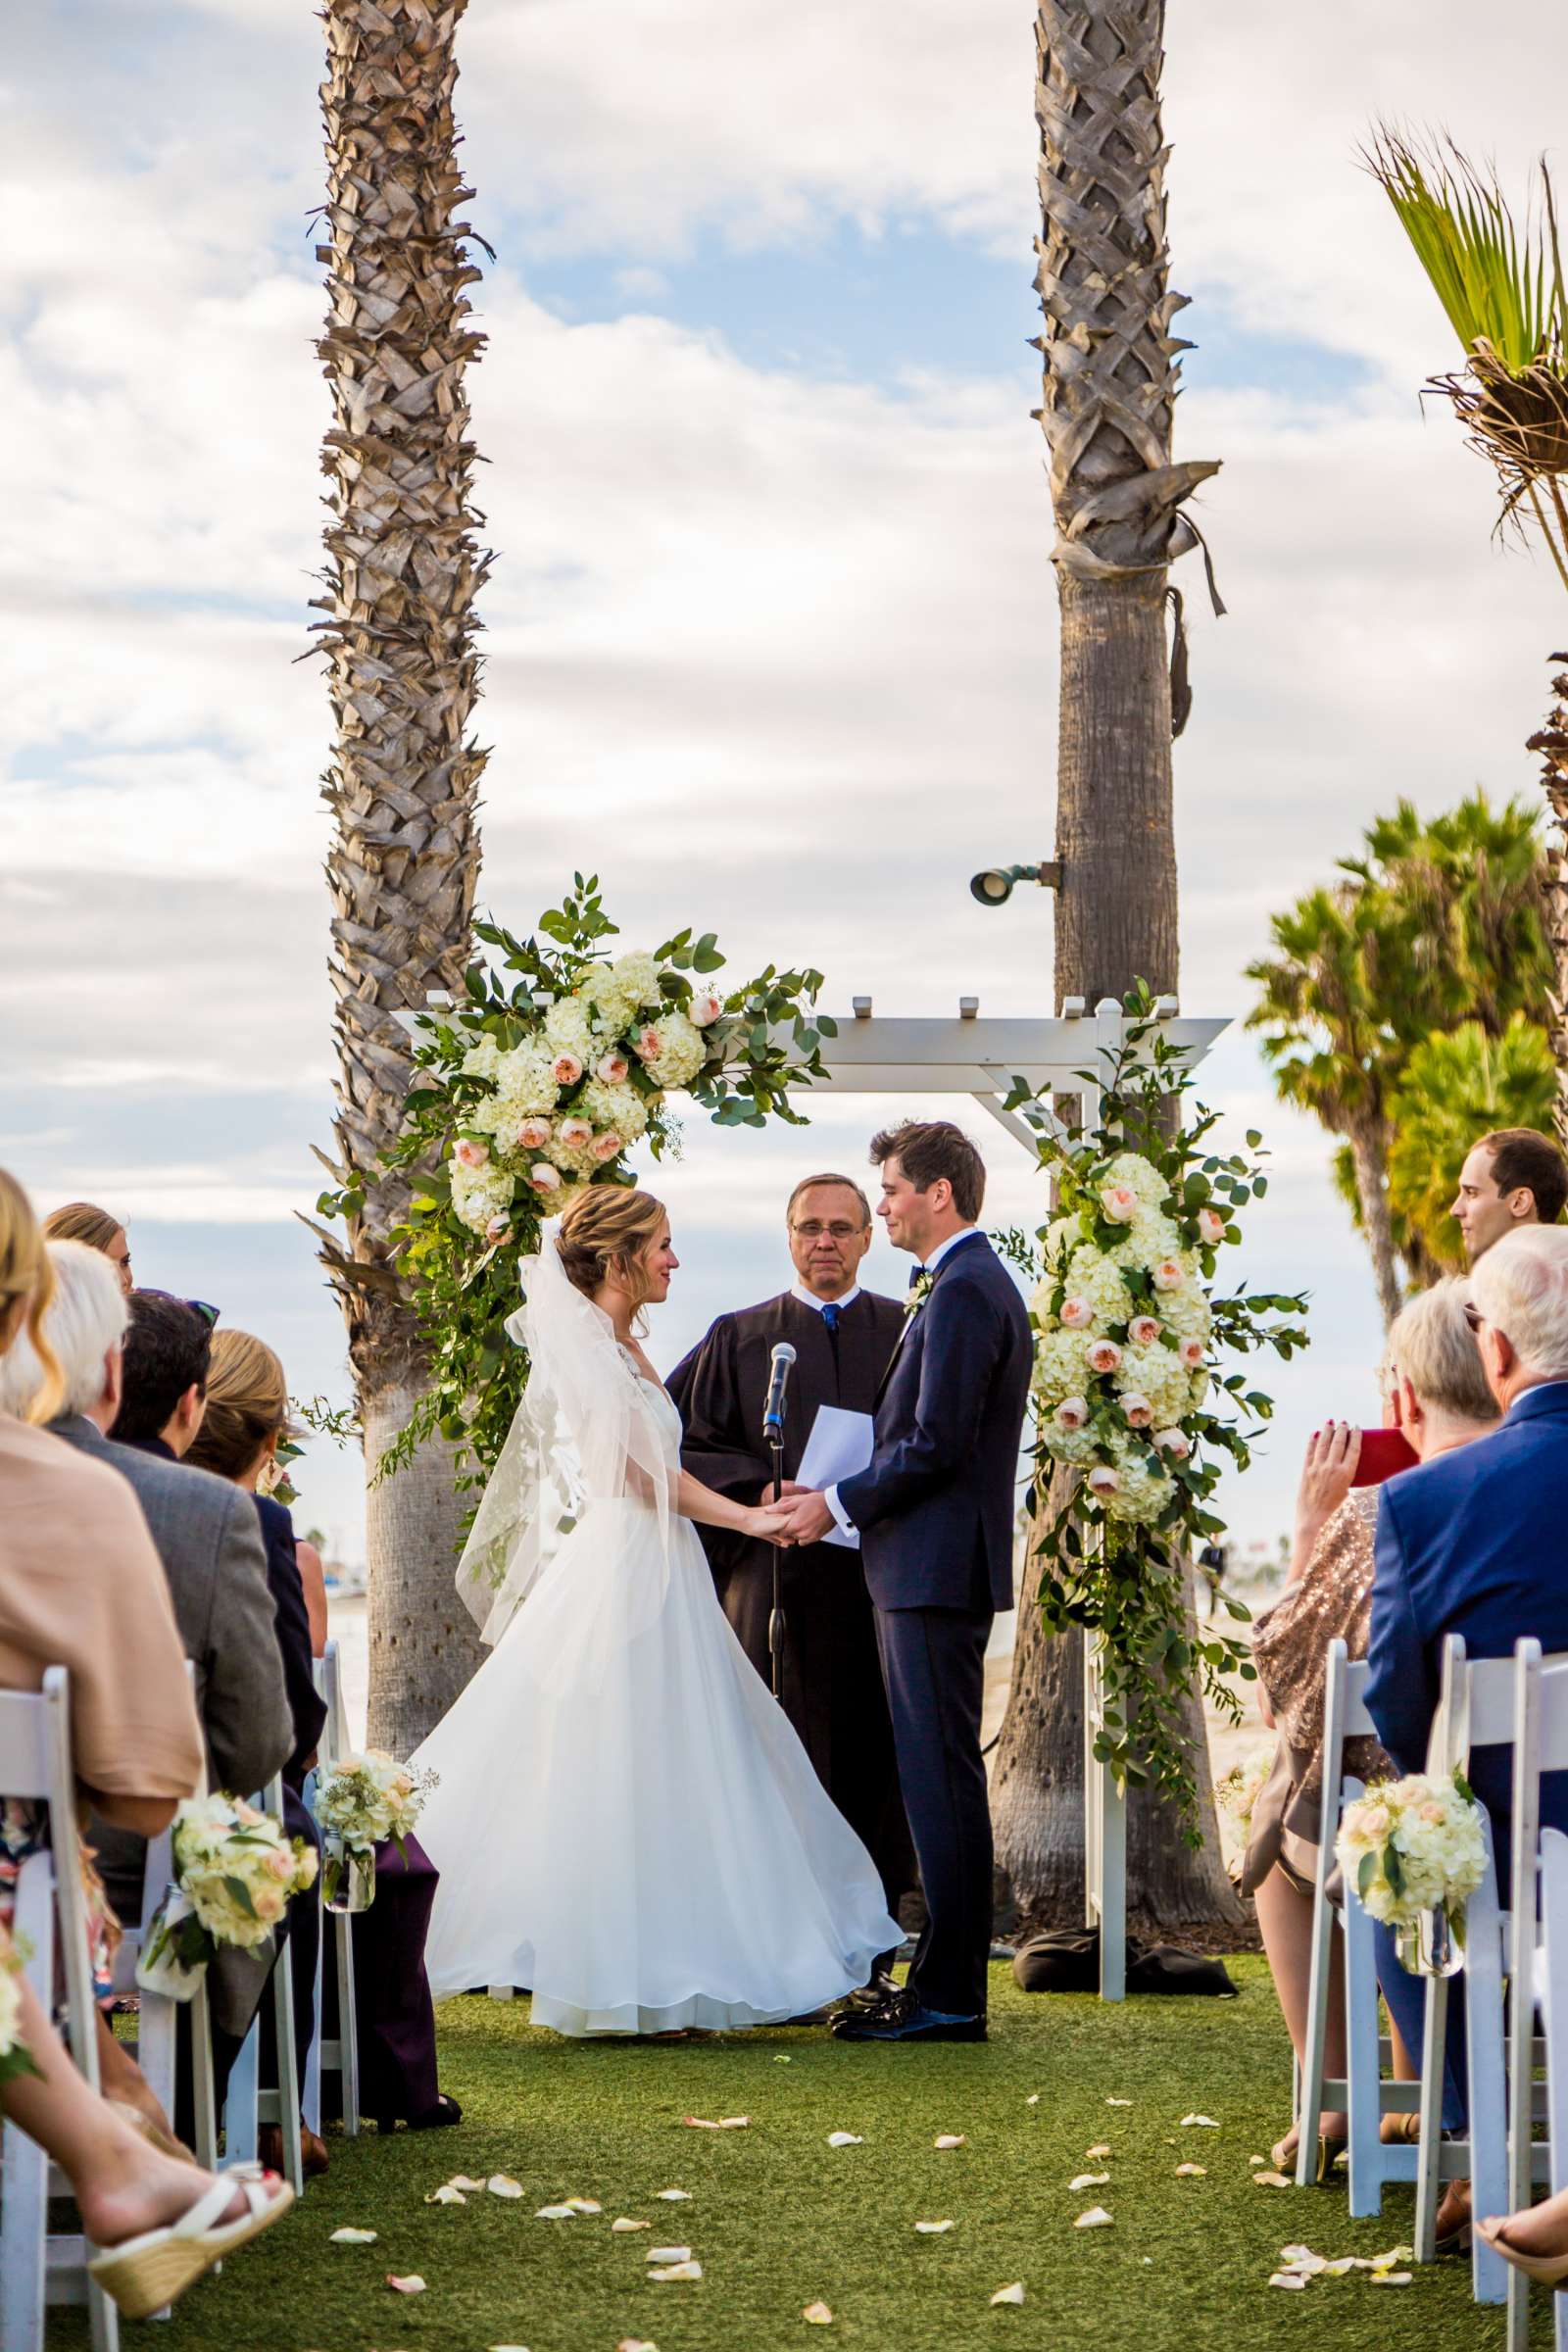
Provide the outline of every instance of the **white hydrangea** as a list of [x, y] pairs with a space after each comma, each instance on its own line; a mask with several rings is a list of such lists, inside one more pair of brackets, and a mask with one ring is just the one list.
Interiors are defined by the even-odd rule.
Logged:
[[1048, 1405], [1054, 1405], [1067, 1396], [1085, 1394], [1085, 1371], [1082, 1334], [1055, 1330], [1042, 1335], [1036, 1349], [1034, 1379], [1035, 1391]]
[[1159, 1294], [1155, 1308], [1163, 1324], [1178, 1340], [1195, 1339], [1207, 1343], [1212, 1331], [1212, 1316], [1208, 1300], [1196, 1274], [1179, 1292]]
[[514, 1128], [526, 1116], [546, 1114], [554, 1109], [559, 1090], [552, 1073], [553, 1054], [542, 1043], [531, 1040], [498, 1056], [493, 1073], [494, 1094], [483, 1124], [498, 1135]]
[[616, 959], [612, 968], [612, 979], [633, 1007], [657, 1007], [662, 1004], [661, 968], [653, 954], [646, 951], [632, 951]]
[[1149, 1210], [1155, 1210], [1168, 1196], [1168, 1186], [1161, 1172], [1144, 1155], [1124, 1151], [1110, 1161], [1100, 1181], [1102, 1186], [1126, 1185]]
[[493, 1160], [478, 1168], [470, 1168], [454, 1159], [449, 1162], [453, 1208], [462, 1223], [475, 1233], [483, 1235], [492, 1218], [510, 1206], [514, 1193], [514, 1178]]
[[[1392, 1925], [1408, 1925], [1419, 1912], [1441, 1905], [1455, 1917], [1484, 1876], [1485, 1848], [1478, 1806], [1461, 1795], [1452, 1776], [1408, 1775], [1398, 1781], [1375, 1784], [1345, 1813], [1335, 1854], [1346, 1876], [1356, 1883], [1364, 1906], [1373, 1918]], [[1386, 1854], [1391, 1845], [1398, 1852], [1400, 1885], [1397, 1893], [1388, 1881]], [[1361, 1864], [1369, 1854], [1377, 1864], [1364, 1888], [1361, 1885]]]
[[1154, 1422], [1161, 1427], [1182, 1420], [1189, 1408], [1191, 1396], [1191, 1379], [1174, 1351], [1157, 1343], [1150, 1348], [1126, 1348], [1119, 1370], [1113, 1375], [1113, 1385], [1119, 1394], [1143, 1394], [1152, 1405]]
[[647, 1132], [648, 1116], [644, 1099], [635, 1087], [628, 1085], [610, 1086], [591, 1079], [582, 1089], [577, 1105], [599, 1133], [612, 1129], [628, 1145], [635, 1143]]
[[663, 1089], [682, 1087], [698, 1074], [708, 1060], [708, 1047], [703, 1033], [678, 1008], [663, 1012], [656, 1021], [647, 1023], [633, 1037], [634, 1048]]
[[1182, 1255], [1179, 1230], [1172, 1219], [1142, 1206], [1126, 1232], [1126, 1238], [1115, 1245], [1107, 1254], [1118, 1267], [1147, 1269], [1159, 1260]]
[[581, 996], [573, 995], [557, 1001], [545, 1014], [543, 1025], [544, 1035], [554, 1054], [569, 1053], [586, 1066], [603, 1051], [602, 1042], [596, 1038], [588, 1004]]
[[1106, 1507], [1113, 1516], [1131, 1524], [1150, 1524], [1159, 1517], [1171, 1497], [1175, 1481], [1161, 1469], [1151, 1468], [1143, 1446], [1112, 1441], [1104, 1450], [1108, 1452], [1119, 1477], [1118, 1489], [1106, 1498]]
[[485, 1034], [469, 1049], [461, 1065], [464, 1074], [479, 1076], [494, 1081], [500, 1050], [494, 1037]]
[[1105, 1253], [1091, 1245], [1082, 1245], [1071, 1254], [1062, 1280], [1068, 1296], [1086, 1298], [1095, 1309], [1094, 1331], [1108, 1325], [1124, 1323], [1134, 1308], [1118, 1260], [1119, 1252]]

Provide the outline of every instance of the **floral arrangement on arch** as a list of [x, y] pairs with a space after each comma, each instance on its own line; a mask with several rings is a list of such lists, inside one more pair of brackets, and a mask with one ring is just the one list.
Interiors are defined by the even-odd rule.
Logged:
[[[618, 929], [605, 912], [596, 877], [578, 876], [561, 904], [542, 914], [536, 935], [521, 939], [492, 922], [473, 927], [499, 967], [475, 962], [452, 1009], [421, 1017], [403, 1136], [378, 1172], [408, 1186], [408, 1207], [391, 1238], [428, 1348], [431, 1383], [411, 1420], [378, 1462], [378, 1476], [397, 1470], [435, 1429], [455, 1444], [461, 1482], [481, 1479], [498, 1456], [526, 1380], [526, 1355], [506, 1337], [504, 1323], [518, 1303], [517, 1260], [537, 1250], [541, 1227], [589, 1185], [633, 1183], [627, 1157], [644, 1144], [658, 1158], [678, 1146], [680, 1100], [706, 1107], [718, 1125], [804, 1124], [788, 1094], [823, 1078], [820, 1046], [836, 1025], [814, 1009], [821, 974], [770, 966], [736, 987], [714, 982], [726, 962], [713, 934], [683, 930], [653, 950], [610, 951]], [[320, 1197], [319, 1213], [353, 1222], [366, 1205], [362, 1180]], [[337, 1279], [352, 1282], [354, 1261], [325, 1236]]]
[[[1222, 1248], [1240, 1243], [1240, 1210], [1268, 1191], [1256, 1131], [1248, 1133], [1246, 1154], [1221, 1155], [1208, 1142], [1219, 1115], [1200, 1106], [1183, 1118], [1194, 1081], [1185, 1052], [1166, 1036], [1152, 994], [1142, 982], [1125, 999], [1122, 1043], [1081, 1078], [1101, 1093], [1098, 1124], [1061, 1128], [1018, 1079], [1006, 1102], [1037, 1130], [1039, 1160], [1056, 1187], [1056, 1215], [1034, 1234], [1005, 1236], [1008, 1253], [1034, 1276], [1036, 1477], [1028, 1498], [1043, 1611], [1051, 1631], [1079, 1627], [1098, 1642], [1105, 1721], [1096, 1750], [1124, 1783], [1152, 1783], [1180, 1807], [1192, 1842], [1198, 1794], [1182, 1711], [1195, 1690], [1240, 1719], [1231, 1677], [1254, 1678], [1247, 1642], [1219, 1626], [1199, 1632], [1189, 1604], [1190, 1564], [1197, 1548], [1225, 1530], [1208, 1506], [1225, 1455], [1240, 1469], [1249, 1462], [1248, 1429], [1271, 1416], [1273, 1401], [1223, 1359], [1267, 1347], [1286, 1359], [1305, 1345], [1303, 1298], [1219, 1291], [1214, 1285]], [[1247, 1608], [1224, 1593], [1218, 1603], [1233, 1622], [1247, 1622]]]

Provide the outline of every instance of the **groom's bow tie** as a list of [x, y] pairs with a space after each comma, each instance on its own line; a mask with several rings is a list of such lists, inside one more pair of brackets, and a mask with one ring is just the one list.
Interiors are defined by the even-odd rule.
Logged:
[[907, 1286], [910, 1290], [922, 1279], [927, 1270], [923, 1263], [917, 1261], [912, 1264], [908, 1279]]

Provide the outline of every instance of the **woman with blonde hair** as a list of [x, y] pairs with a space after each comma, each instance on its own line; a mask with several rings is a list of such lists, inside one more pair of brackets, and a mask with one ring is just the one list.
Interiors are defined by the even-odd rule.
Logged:
[[459, 1565], [459, 1590], [494, 1652], [412, 1762], [438, 1775], [419, 1832], [442, 1874], [426, 1959], [437, 1997], [487, 1983], [530, 1987], [533, 2021], [567, 2035], [660, 2034], [751, 2027], [797, 2017], [864, 1984], [875, 1957], [901, 1940], [868, 1852], [829, 1800], [795, 1732], [743, 1651], [717, 1600], [696, 1523], [775, 1542], [782, 1515], [716, 1495], [680, 1468], [681, 1419], [641, 1344], [643, 1311], [663, 1301], [678, 1265], [663, 1205], [647, 1193], [605, 1184], [581, 1192], [522, 1269], [525, 1301], [507, 1329], [529, 1351], [529, 1383]]
[[128, 1298], [133, 1289], [130, 1248], [124, 1224], [110, 1212], [90, 1202], [74, 1201], [56, 1209], [44, 1219], [42, 1229], [45, 1241], [67, 1240], [78, 1242], [106, 1256], [114, 1267], [123, 1295]]

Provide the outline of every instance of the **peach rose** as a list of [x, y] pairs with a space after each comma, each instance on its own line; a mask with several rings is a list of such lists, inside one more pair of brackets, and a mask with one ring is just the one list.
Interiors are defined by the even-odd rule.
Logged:
[[1071, 1396], [1064, 1399], [1056, 1406], [1054, 1417], [1059, 1427], [1067, 1431], [1077, 1431], [1086, 1426], [1089, 1416], [1089, 1407], [1086, 1400], [1079, 1396]]
[[1190, 1338], [1182, 1342], [1180, 1348], [1180, 1358], [1185, 1368], [1195, 1371], [1205, 1363], [1205, 1350], [1203, 1343], [1194, 1338]]
[[295, 1874], [296, 1866], [295, 1858], [291, 1851], [279, 1848], [269, 1851], [266, 1857], [266, 1868], [274, 1879], [286, 1883], [291, 1882]]
[[1149, 1348], [1158, 1341], [1162, 1329], [1158, 1319], [1151, 1315], [1145, 1314], [1133, 1317], [1128, 1328], [1129, 1341], [1137, 1348]]
[[468, 1137], [459, 1138], [454, 1148], [454, 1157], [466, 1168], [480, 1168], [489, 1160], [489, 1148], [485, 1143]]
[[639, 1057], [647, 1064], [658, 1059], [662, 1051], [662, 1038], [658, 1028], [650, 1023], [643, 1028], [635, 1042], [635, 1050]]
[[1185, 1432], [1178, 1425], [1154, 1432], [1153, 1443], [1158, 1449], [1177, 1460], [1187, 1459], [1191, 1452], [1191, 1444]]
[[723, 1001], [717, 994], [710, 991], [695, 991], [687, 1009], [688, 1017], [698, 1029], [706, 1028], [718, 1018], [723, 1009]]
[[1103, 1189], [1101, 1196], [1102, 1211], [1108, 1221], [1119, 1224], [1130, 1224], [1137, 1215], [1139, 1204], [1137, 1193], [1127, 1184], [1113, 1184]]
[[630, 1062], [626, 1055], [618, 1052], [612, 1052], [604, 1055], [596, 1066], [596, 1076], [602, 1082], [609, 1085], [617, 1085], [625, 1082], [629, 1076]]
[[1207, 1244], [1216, 1244], [1221, 1241], [1227, 1229], [1227, 1220], [1212, 1208], [1206, 1206], [1200, 1209], [1197, 1221], [1200, 1239]]
[[1090, 1491], [1097, 1495], [1106, 1496], [1119, 1492], [1121, 1482], [1119, 1474], [1110, 1466], [1102, 1464], [1090, 1470], [1087, 1481]]
[[245, 1800], [236, 1800], [233, 1807], [236, 1820], [245, 1827], [255, 1827], [264, 1818], [263, 1813]]
[[579, 1058], [570, 1053], [564, 1052], [557, 1055], [552, 1064], [552, 1075], [559, 1087], [566, 1088], [576, 1084], [583, 1074], [583, 1065]]
[[592, 1147], [592, 1157], [603, 1165], [615, 1158], [623, 1148], [622, 1139], [614, 1130], [607, 1130], [596, 1137]]
[[485, 1229], [485, 1239], [493, 1245], [499, 1245], [511, 1238], [511, 1225], [509, 1213], [502, 1212], [493, 1216], [488, 1222]]
[[[285, 1906], [285, 1899], [279, 1888], [271, 1886], [262, 1886], [255, 1891], [252, 1897], [253, 1905], [258, 1919], [270, 1923], [281, 1919]], [[293, 1870], [292, 1857], [289, 1857], [291, 1877]]]
[[529, 1117], [520, 1124], [515, 1137], [515, 1150], [526, 1152], [542, 1149], [552, 1139], [550, 1121], [541, 1117]]
[[1169, 1293], [1182, 1289], [1186, 1281], [1186, 1273], [1179, 1260], [1171, 1257], [1158, 1262], [1152, 1271], [1154, 1288], [1158, 1291]]
[[1086, 1328], [1094, 1319], [1094, 1308], [1091, 1301], [1081, 1297], [1075, 1296], [1064, 1300], [1060, 1315], [1061, 1325], [1071, 1331]]
[[1446, 1811], [1444, 1806], [1435, 1800], [1427, 1800], [1418, 1809], [1418, 1818], [1429, 1825], [1436, 1826], [1443, 1824], [1446, 1819]]
[[1106, 1339], [1100, 1339], [1091, 1343], [1086, 1351], [1086, 1359], [1091, 1370], [1097, 1374], [1108, 1374], [1118, 1369], [1122, 1361], [1122, 1350], [1117, 1345]]
[[564, 1146], [569, 1149], [578, 1149], [591, 1143], [595, 1134], [591, 1121], [575, 1115], [562, 1120], [559, 1129], [559, 1139]]
[[550, 1162], [541, 1161], [534, 1163], [529, 1172], [529, 1181], [536, 1191], [547, 1195], [559, 1189], [562, 1182], [560, 1171]]
[[1129, 1426], [1140, 1429], [1152, 1426], [1154, 1417], [1152, 1401], [1139, 1392], [1129, 1392], [1122, 1396], [1122, 1409]]
[[1360, 1824], [1362, 1835], [1374, 1839], [1387, 1836], [1391, 1825], [1391, 1819], [1387, 1806], [1375, 1805], [1362, 1814]]

